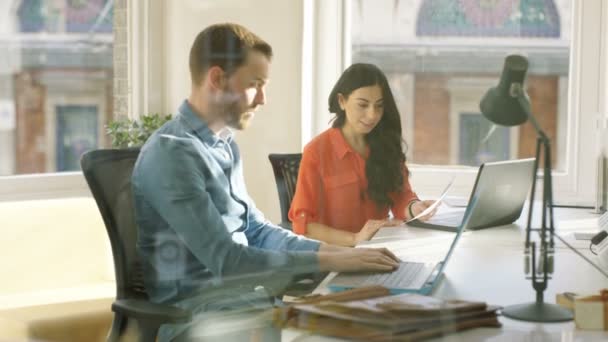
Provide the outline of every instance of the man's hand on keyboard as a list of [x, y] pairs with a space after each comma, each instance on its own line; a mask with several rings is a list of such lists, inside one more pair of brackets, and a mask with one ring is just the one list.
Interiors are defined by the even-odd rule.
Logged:
[[399, 259], [391, 252], [385, 248], [354, 248], [350, 250], [338, 252], [318, 252], [319, 262], [319, 268], [323, 271], [350, 272], [377, 271], [391, 272], [399, 267]]

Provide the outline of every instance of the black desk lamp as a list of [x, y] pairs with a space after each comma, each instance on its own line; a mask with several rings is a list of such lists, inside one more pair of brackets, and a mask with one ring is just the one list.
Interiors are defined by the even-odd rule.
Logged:
[[[505, 307], [502, 311], [503, 315], [510, 318], [527, 321], [544, 322], [555, 322], [572, 320], [573, 316], [571, 312], [554, 304], [545, 303], [543, 299], [543, 292], [547, 287], [549, 275], [553, 273], [554, 233], [550, 142], [530, 110], [530, 103], [523, 86], [524, 79], [529, 64], [525, 57], [517, 55], [511, 55], [506, 58], [502, 74], [498, 85], [487, 92], [479, 103], [482, 114], [493, 123], [505, 126], [516, 126], [530, 120], [537, 134], [536, 155], [532, 187], [530, 198], [524, 255], [525, 259], [525, 275], [531, 274], [532, 285], [536, 292], [536, 302]], [[539, 159], [542, 147], [544, 156], [543, 175], [542, 224], [540, 229], [532, 227], [532, 216]], [[532, 231], [539, 233], [540, 244], [539, 259], [537, 264], [536, 242], [531, 240]]]

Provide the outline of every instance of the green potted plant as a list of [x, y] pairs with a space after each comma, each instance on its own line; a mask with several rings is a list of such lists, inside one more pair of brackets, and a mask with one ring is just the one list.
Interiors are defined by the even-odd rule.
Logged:
[[106, 125], [106, 133], [110, 136], [112, 147], [117, 148], [123, 148], [138, 147], [143, 145], [152, 133], [172, 118], [171, 114], [164, 115], [155, 113], [142, 116], [137, 120], [126, 118], [115, 120]]

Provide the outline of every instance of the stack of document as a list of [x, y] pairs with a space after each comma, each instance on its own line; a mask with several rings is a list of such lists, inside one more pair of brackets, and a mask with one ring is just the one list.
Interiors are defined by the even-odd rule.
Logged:
[[[318, 334], [336, 337], [369, 341], [420, 340], [478, 327], [500, 327], [496, 312], [501, 307], [485, 305], [487, 303], [456, 300], [444, 300], [416, 294], [385, 295], [388, 291], [378, 291], [379, 286], [352, 290], [354, 300], [349, 300], [346, 292], [341, 293], [342, 297], [316, 297], [311, 301], [276, 309], [274, 317], [275, 324], [281, 327], [289, 327], [307, 330]], [[367, 290], [370, 298], [361, 298]]]

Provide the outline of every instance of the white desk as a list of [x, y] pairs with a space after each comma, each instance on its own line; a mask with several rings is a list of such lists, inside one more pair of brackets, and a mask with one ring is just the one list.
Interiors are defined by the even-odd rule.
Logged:
[[[454, 298], [480, 301], [503, 306], [532, 302], [537, 298], [530, 280], [526, 279], [524, 274], [523, 249], [527, 216], [525, 211], [516, 224], [462, 233], [463, 234], [445, 270], [445, 277], [439, 284], [432, 295], [439, 298]], [[448, 341], [595, 341], [608, 340], [608, 333], [577, 330], [573, 322], [561, 323], [530, 323], [510, 319], [500, 316], [503, 327], [499, 329], [479, 328], [446, 336], [435, 340]], [[556, 239], [555, 267], [553, 276], [544, 294], [545, 302], [555, 303], [556, 293], [571, 292], [586, 294], [596, 294], [600, 289], [608, 288], [608, 279]], [[450, 236], [455, 234], [416, 228], [392, 228], [375, 236], [372, 241], [377, 242], [404, 239]], [[560, 230], [560, 220], [586, 219], [599, 217], [587, 209], [555, 209], [557, 232], [562, 235], [575, 231], [568, 222], [563, 222], [564, 226], [569, 225], [568, 231]], [[285, 329], [282, 335], [282, 341], [337, 341], [337, 339], [313, 335], [293, 329]], [[316, 292], [327, 292], [325, 279]], [[588, 224], [578, 229], [582, 231], [590, 229]]]

